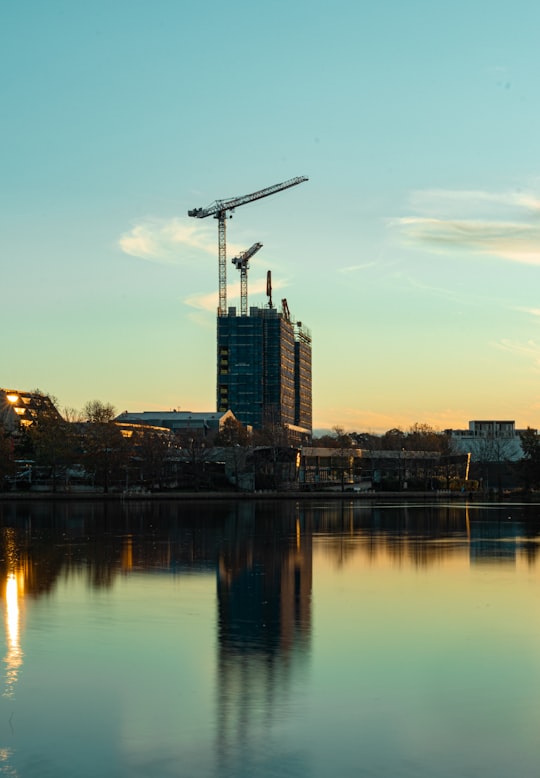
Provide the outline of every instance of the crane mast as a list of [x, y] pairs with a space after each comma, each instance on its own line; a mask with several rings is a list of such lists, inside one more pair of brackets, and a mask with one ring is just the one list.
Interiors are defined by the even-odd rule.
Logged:
[[262, 243], [255, 243], [247, 250], [238, 256], [232, 259], [232, 262], [240, 272], [241, 290], [240, 298], [241, 300], [241, 316], [247, 316], [247, 271], [249, 268], [249, 259], [262, 248]]
[[206, 208], [196, 208], [188, 211], [188, 215], [195, 218], [205, 218], [211, 215], [218, 220], [218, 282], [219, 294], [218, 315], [226, 315], [227, 309], [226, 264], [226, 225], [227, 213], [242, 205], [255, 201], [292, 187], [308, 180], [306, 176], [300, 176], [240, 197], [223, 200], [217, 200]]

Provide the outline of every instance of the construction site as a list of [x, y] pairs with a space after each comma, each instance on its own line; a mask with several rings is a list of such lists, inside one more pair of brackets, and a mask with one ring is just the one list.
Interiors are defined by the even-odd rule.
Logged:
[[243, 205], [269, 196], [307, 181], [307, 177], [297, 177], [276, 185], [236, 198], [216, 201], [206, 208], [198, 208], [188, 211], [188, 215], [195, 218], [214, 217], [218, 223], [218, 277], [216, 405], [218, 412], [232, 411], [237, 419], [245, 425], [254, 429], [269, 429], [282, 434], [286, 444], [306, 444], [312, 437], [312, 341], [309, 329], [291, 316], [286, 298], [282, 298], [279, 309], [273, 304], [271, 271], [267, 270], [266, 283], [267, 304], [263, 306], [248, 306], [248, 279], [249, 261], [263, 246], [258, 242], [231, 260], [240, 275], [240, 310], [227, 304], [227, 267], [226, 224], [231, 212]]

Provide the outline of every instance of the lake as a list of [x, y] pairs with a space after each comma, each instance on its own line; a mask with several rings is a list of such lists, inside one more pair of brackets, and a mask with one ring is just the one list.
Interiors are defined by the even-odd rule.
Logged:
[[350, 501], [244, 501], [52, 502], [0, 500], [0, 586], [3, 610], [2, 666], [0, 706], [0, 774], [25, 778], [156, 776], [248, 778], [408, 777], [415, 778], [538, 777], [540, 767], [540, 505], [496, 504], [379, 504]]

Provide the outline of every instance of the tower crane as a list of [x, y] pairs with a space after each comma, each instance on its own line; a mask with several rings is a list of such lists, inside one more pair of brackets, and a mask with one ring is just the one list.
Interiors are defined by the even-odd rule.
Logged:
[[217, 200], [206, 208], [196, 208], [188, 211], [189, 216], [197, 218], [212, 216], [218, 220], [218, 258], [219, 280], [219, 294], [218, 315], [225, 315], [227, 307], [226, 272], [226, 221], [228, 212], [233, 212], [235, 208], [292, 187], [308, 180], [306, 176], [300, 176], [243, 196], [224, 200]]
[[237, 257], [233, 258], [232, 262], [240, 272], [241, 290], [240, 299], [241, 297], [241, 316], [247, 316], [247, 271], [249, 268], [249, 259], [262, 248], [262, 243], [254, 243], [249, 249], [242, 253]]

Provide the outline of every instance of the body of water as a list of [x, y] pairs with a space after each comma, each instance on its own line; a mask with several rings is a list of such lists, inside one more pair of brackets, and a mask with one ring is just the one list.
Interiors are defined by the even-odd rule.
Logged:
[[0, 588], [4, 625], [0, 685], [0, 774], [22, 778], [156, 777], [248, 778], [409, 777], [414, 778], [538, 777], [540, 767], [540, 563], [540, 505], [370, 505], [348, 501], [69, 503], [0, 501]]

